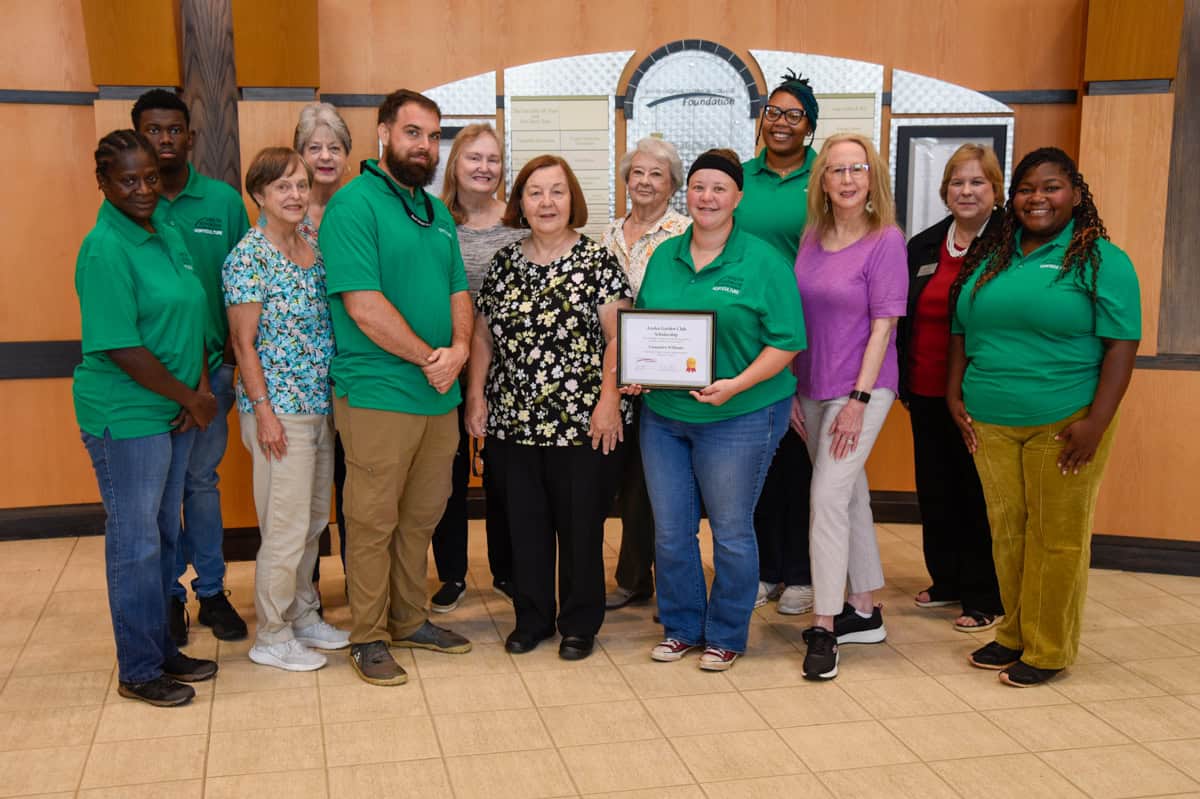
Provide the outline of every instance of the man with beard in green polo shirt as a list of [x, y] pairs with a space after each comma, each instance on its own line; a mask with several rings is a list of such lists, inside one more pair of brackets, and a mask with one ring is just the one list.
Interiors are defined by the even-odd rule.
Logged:
[[387, 97], [379, 108], [377, 131], [385, 152], [382, 161], [363, 161], [361, 175], [337, 192], [326, 210], [320, 232], [337, 352], [331, 364], [335, 422], [347, 453], [346, 516], [351, 535], [347, 538], [346, 569], [352, 621], [350, 661], [362, 680], [375, 685], [399, 685], [408, 679], [389, 651], [389, 645], [458, 654], [471, 650], [468, 639], [428, 622], [425, 585], [428, 546], [451, 491], [452, 464], [460, 442], [456, 408], [462, 400], [457, 378], [466, 361], [473, 327], [473, 311], [454, 221], [446, 206], [425, 191], [438, 162], [441, 112], [432, 99], [401, 88]]

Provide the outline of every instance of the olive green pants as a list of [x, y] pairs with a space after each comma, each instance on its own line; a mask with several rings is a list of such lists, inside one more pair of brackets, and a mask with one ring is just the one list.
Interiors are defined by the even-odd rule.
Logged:
[[1061, 669], [1073, 663], [1077, 655], [1087, 583], [1096, 499], [1116, 427], [1115, 418], [1103, 435], [1093, 460], [1076, 474], [1063, 475], [1056, 462], [1064, 444], [1053, 437], [1073, 422], [1087, 416], [1087, 407], [1059, 421], [1038, 426], [1008, 426], [974, 422], [979, 445], [974, 457], [984, 491], [993, 540], [993, 555], [1005, 616], [996, 628], [995, 641], [1008, 648], [1023, 651], [1022, 661], [1039, 669]]

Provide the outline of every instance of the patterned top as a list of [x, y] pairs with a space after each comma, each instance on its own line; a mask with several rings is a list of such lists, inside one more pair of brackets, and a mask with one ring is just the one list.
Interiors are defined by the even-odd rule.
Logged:
[[690, 219], [668, 207], [665, 214], [634, 242], [633, 248], [627, 252], [623, 226], [627, 217], [621, 217], [612, 221], [602, 235], [601, 244], [612, 252], [626, 272], [635, 296], [639, 290], [648, 263], [655, 250], [662, 241], [681, 234], [687, 230], [691, 223]]
[[[334, 353], [333, 335], [326, 289], [325, 265], [311, 228], [302, 225], [298, 232], [314, 250], [316, 261], [310, 268], [304, 268], [288, 260], [256, 226], [250, 229], [226, 259], [223, 268], [223, 280], [226, 306], [258, 302], [262, 305], [256, 337], [256, 346], [272, 407], [277, 414], [327, 414], [331, 412], [329, 365]], [[239, 413], [253, 413], [253, 408], [239, 376], [237, 391]]]
[[[589, 420], [600, 395], [603, 356], [606, 344], [598, 313], [600, 306], [632, 297], [628, 281], [617, 260], [607, 249], [583, 235], [568, 253], [544, 266], [527, 260], [518, 241], [497, 251], [479, 294], [479, 311], [486, 316], [493, 339], [493, 355], [485, 391], [488, 402], [488, 434], [512, 443], [539, 446], [573, 446], [588, 442]], [[631, 409], [623, 397], [620, 403], [626, 424], [631, 421]]]

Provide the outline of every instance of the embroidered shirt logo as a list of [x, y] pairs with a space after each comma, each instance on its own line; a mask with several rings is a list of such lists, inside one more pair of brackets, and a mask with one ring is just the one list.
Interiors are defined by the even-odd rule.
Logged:
[[713, 286], [712, 291], [717, 292], [724, 292], [736, 296], [740, 295], [742, 286], [744, 282], [743, 278], [734, 276], [729, 276], [721, 279]]
[[201, 218], [196, 221], [193, 227], [193, 233], [203, 235], [208, 235], [221, 237], [225, 235], [223, 224], [220, 219], [214, 218]]

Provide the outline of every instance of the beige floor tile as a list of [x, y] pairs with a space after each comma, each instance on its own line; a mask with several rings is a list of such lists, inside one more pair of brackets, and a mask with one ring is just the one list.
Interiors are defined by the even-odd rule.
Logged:
[[204, 791], [204, 781], [200, 779], [164, 782], [136, 785], [123, 785], [112, 787], [88, 789], [79, 791], [77, 799], [201, 799]]
[[1152, 629], [1196, 652], [1200, 652], [1200, 624], [1177, 624], [1156, 626]]
[[1081, 629], [1085, 631], [1097, 629], [1126, 628], [1145, 626], [1121, 613], [1116, 609], [1121, 606], [1119, 600], [1115, 600], [1110, 604], [1101, 602], [1095, 599], [1089, 598], [1085, 600]]
[[210, 737], [207, 770], [207, 777], [241, 775], [278, 771], [281, 763], [297, 770], [325, 768], [321, 726], [275, 728], [268, 733], [260, 730], [244, 730], [214, 733]]
[[316, 672], [292, 672], [256, 664], [247, 660], [230, 662], [222, 660], [220, 664], [220, 670], [214, 682], [216, 695], [249, 692], [257, 692], [283, 689], [310, 688], [316, 685]]
[[0, 542], [0, 574], [14, 573], [40, 571], [57, 571], [65, 565], [78, 540], [77, 538], [58, 538], [36, 539]]
[[981, 646], [973, 637], [961, 634], [959, 640], [905, 644], [892, 644], [894, 648], [926, 674], [937, 676], [956, 674], [974, 673], [979, 670], [968, 662], [968, 655]]
[[1058, 705], [1054, 706], [988, 711], [984, 715], [1030, 751], [1040, 751], [1125, 744], [1130, 741], [1127, 737], [1078, 705]]
[[1200, 780], [1200, 739], [1153, 742], [1146, 745], [1149, 749], [1194, 779]]
[[888, 765], [915, 762], [918, 758], [905, 744], [877, 721], [858, 721], [791, 728], [779, 730], [779, 734], [811, 770], [818, 772], [838, 769]]
[[518, 673], [422, 680], [422, 686], [430, 711], [435, 714], [526, 708], [533, 704]]
[[204, 735], [163, 738], [154, 744], [152, 758], [144, 741], [125, 741], [94, 744], [90, 751], [80, 787], [91, 788], [161, 782], [172, 780], [200, 778], [204, 774], [207, 740]]
[[417, 684], [392, 688], [376, 686], [358, 680], [354, 683], [342, 685], [319, 686], [322, 722], [326, 724], [346, 722], [361, 719], [378, 719], [427, 715], [428, 711], [423, 694]]
[[76, 746], [88, 746], [92, 741], [101, 713], [101, 706], [88, 706], [18, 711], [0, 714], [0, 751]]
[[8, 752], [0, 752], [0, 796], [9, 797], [75, 790], [88, 755], [88, 746], [71, 746]]
[[1097, 664], [1078, 664], [1068, 668], [1053, 680], [1051, 687], [1075, 702], [1099, 701], [1160, 695], [1164, 692], [1152, 683], [1138, 676], [1124, 666], [1112, 663]]
[[803, 685], [803, 654], [792, 646], [784, 650], [779, 650], [760, 653], [752, 651], [737, 660], [732, 668], [725, 673], [731, 684], [738, 690], [751, 690]]
[[535, 709], [527, 708], [516, 710], [502, 710], [457, 714], [446, 714], [435, 717], [434, 722], [444, 755], [451, 756], [551, 748], [554, 744]]
[[1080, 641], [1110, 660], [1117, 662], [1122, 662], [1171, 657], [1184, 657], [1196, 654], [1193, 650], [1150, 628], [1136, 628], [1084, 631]]
[[709, 734], [767, 729], [767, 724], [751, 704], [738, 693], [710, 695], [699, 701], [694, 697], [669, 697], [644, 700], [645, 706], [666, 737], [693, 735], [702, 732]]
[[1162, 597], [1167, 594], [1160, 588], [1134, 574], [1128, 573], [1104, 573], [1090, 572], [1087, 590], [1088, 596], [1117, 607], [1122, 607], [1126, 600], [1145, 597]]
[[[691, 695], [705, 695], [736, 690], [728, 677], [729, 672], [708, 672], [699, 670], [697, 657], [688, 656], [681, 661], [670, 663], [651, 662], [621, 666], [619, 670], [639, 697], [648, 698]], [[740, 668], [741, 662], [735, 662], [732, 670]]]
[[840, 687], [876, 718], [890, 718], [966, 711], [970, 708], [931, 676], [914, 677], [845, 683]]
[[928, 765], [962, 796], [987, 797], [994, 799], [1086, 799], [1085, 795], [1064, 778], [1036, 757], [1027, 753], [1003, 756], [973, 758], [946, 762], [935, 762]]
[[752, 619], [748, 632], [747, 653], [752, 657], [768, 652], [782, 651], [795, 653], [795, 634], [787, 634], [794, 628], [805, 628], [811, 624], [811, 616], [807, 614], [800, 616], [790, 616], [779, 614], [773, 610], [766, 621]]
[[110, 670], [72, 674], [68, 679], [58, 675], [32, 676], [10, 676], [0, 694], [0, 711], [28, 710], [100, 704], [104, 701], [111, 675]]
[[37, 619], [41, 614], [50, 595], [49, 589], [33, 590], [21, 590], [10, 587], [0, 586], [0, 603], [5, 609], [5, 615], [9, 618], [26, 618]]
[[833, 796], [824, 787], [815, 775], [790, 775], [707, 783], [701, 786], [710, 799], [779, 799], [783, 797], [803, 797], [807, 799], [829, 799]]
[[672, 738], [671, 743], [699, 783], [800, 773], [807, 773], [805, 765], [774, 731], [767, 730]]
[[1136, 699], [1119, 700], [1086, 704], [1085, 708], [1138, 742], [1191, 738], [1200, 738], [1200, 710], [1174, 697], [1164, 696]]
[[212, 732], [226, 732], [308, 726], [322, 723], [317, 690], [311, 687], [266, 691], [256, 691], [226, 694], [217, 693], [213, 698], [211, 726]]
[[559, 752], [576, 786], [581, 793], [643, 789], [692, 783], [691, 775], [666, 740], [659, 740], [613, 743], [561, 748]]
[[1176, 595], [1195, 595], [1200, 594], [1200, 577], [1194, 577], [1178, 575], [1140, 573], [1136, 576], [1141, 581], [1149, 584], [1169, 594]]
[[493, 643], [476, 643], [470, 652], [463, 655], [449, 656], [445, 654], [424, 650], [412, 650], [421, 679], [460, 677], [469, 677], [501, 673], [511, 673], [516, 671], [513, 659], [504, 649], [503, 644]]
[[[460, 622], [447, 620], [443, 625], [457, 633], [464, 636], [474, 644], [493, 643], [502, 643], [504, 638], [491, 619], [477, 619], [473, 620]], [[507, 635], [510, 630], [506, 629], [503, 635]]]
[[446, 765], [457, 799], [539, 799], [546, 797], [575, 795], [576, 791], [566, 769], [555, 749], [446, 758]]
[[561, 747], [643, 740], [661, 737], [661, 732], [639, 701], [633, 699], [582, 705], [569, 705], [540, 708], [539, 712], [557, 746]]
[[1051, 683], [1024, 689], [1018, 689], [1000, 682], [995, 671], [972, 668], [972, 673], [968, 674], [940, 676], [935, 679], [976, 710], [990, 710], [1007, 708], [1040, 706], [1069, 703], [1071, 701], [1055, 690]]
[[585, 799], [705, 799], [706, 795], [697, 784], [660, 787], [642, 790], [598, 793], [585, 795]]
[[837, 799], [958, 799], [958, 795], [934, 772], [924, 764], [912, 763], [908, 764], [825, 772], [818, 777]]
[[12, 646], [0, 646], [0, 681], [9, 675], [19, 658], [23, 649], [19, 644]]
[[[211, 776], [206, 780], [204, 793], [205, 799], [243, 799], [247, 797], [286, 797], [290, 799], [327, 799], [325, 769], [293, 770], [285, 772], [271, 773], [244, 774], [229, 776]], [[286, 761], [281, 761], [274, 766], [287, 765]]]
[[32, 617], [22, 619], [6, 619], [0, 620], [0, 646], [21, 646], [25, 644], [33, 628], [37, 622]]
[[949, 613], [936, 615], [925, 612], [920, 614], [888, 614], [884, 616], [884, 622], [887, 629], [887, 638], [890, 643], [895, 644], [921, 643], [943, 641], [958, 641], [964, 634], [954, 629], [952, 623], [954, 616]]
[[109, 622], [107, 601], [107, 591], [103, 589], [96, 590], [72, 591], [57, 590], [51, 594], [42, 613], [42, 617], [54, 617], [67, 615], [95, 614], [103, 618], [101, 623]]
[[522, 674], [522, 679], [537, 707], [548, 707], [629, 699], [633, 698], [633, 693], [620, 671], [613, 669], [580, 668], [573, 670], [542, 671]]
[[[596, 647], [592, 655], [582, 661], [573, 661], [565, 660], [558, 655], [559, 638], [553, 638], [547, 640], [531, 652], [519, 655], [512, 655], [511, 659], [516, 669], [522, 673], [565, 670], [575, 671], [590, 668], [613, 668], [602, 647]], [[609, 630], [606, 624], [605, 631]]]
[[933, 716], [910, 717], [886, 720], [882, 723], [924, 761], [991, 756], [1024, 752], [1023, 747], [986, 718], [977, 713], [965, 713]]
[[1121, 614], [1143, 625], [1152, 625], [1161, 623], [1166, 620], [1181, 624], [1200, 623], [1200, 607], [1184, 599], [1169, 595], [1160, 592], [1158, 596], [1146, 596], [1122, 600], [1118, 608]]
[[60, 644], [65, 640], [80, 642], [111, 641], [114, 637], [109, 614], [93, 612], [92, 613], [45, 617], [38, 621], [29, 637], [29, 644], [42, 646]]
[[853, 700], [834, 682], [817, 683], [807, 682], [801, 686], [778, 688], [743, 692], [742, 696], [775, 728], [865, 720], [870, 718], [870, 714]]
[[1200, 655], [1182, 658], [1160, 659], [1139, 661], [1129, 664], [1129, 669], [1161, 689], [1174, 694], [1200, 693]]
[[839, 648], [840, 655], [838, 680], [842, 683], [923, 676], [923, 672], [897, 650], [886, 644], [879, 645], [851, 645]]
[[1095, 799], [1112, 799], [1197, 790], [1200, 785], [1149, 751], [1137, 745], [1118, 746], [1068, 750], [1040, 753], [1040, 757]]
[[425, 759], [441, 755], [431, 718], [425, 716], [325, 725], [325, 746], [327, 763], [329, 767], [374, 763]]
[[611, 661], [617, 665], [646, 664], [652, 662], [649, 654], [652, 648], [662, 640], [661, 630], [659, 634], [624, 637], [607, 636], [598, 641]]
[[95, 736], [96, 742], [106, 742], [208, 734], [211, 711], [210, 697], [198, 697], [187, 705], [172, 709], [168, 712], [141, 702], [129, 701], [105, 704]]
[[444, 764], [440, 758], [405, 762], [381, 763], [329, 768], [330, 799], [361, 799], [365, 797], [386, 797], [390, 799], [454, 799]]

